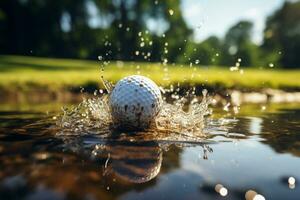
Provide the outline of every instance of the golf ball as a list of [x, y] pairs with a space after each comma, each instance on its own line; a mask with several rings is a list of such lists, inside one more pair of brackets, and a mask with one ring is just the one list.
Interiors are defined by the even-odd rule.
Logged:
[[146, 77], [138, 75], [133, 75], [124, 78], [119, 81], [114, 88], [111, 93], [109, 98], [109, 102], [111, 110], [113, 120], [117, 126], [127, 129], [143, 129], [148, 127], [151, 123], [160, 110], [162, 105], [162, 98], [161, 93], [159, 88], [153, 81]]

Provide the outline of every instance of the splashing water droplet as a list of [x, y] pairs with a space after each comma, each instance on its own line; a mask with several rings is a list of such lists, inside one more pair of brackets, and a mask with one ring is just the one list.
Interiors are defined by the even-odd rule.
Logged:
[[224, 112], [225, 111], [228, 112], [229, 110], [229, 106], [232, 104], [228, 103], [223, 107]]
[[230, 71], [238, 71], [239, 70], [239, 66], [232, 66], [231, 68], [230, 66]]
[[[151, 127], [141, 138], [144, 140], [151, 140], [194, 141], [202, 140], [205, 136], [203, 131], [205, 119], [205, 116], [211, 113], [211, 111], [208, 107], [211, 101], [207, 96], [207, 90], [203, 90], [203, 96], [202, 101], [194, 100], [189, 103], [187, 108], [187, 97], [182, 97], [175, 95], [174, 102], [171, 104], [164, 101], [162, 108], [158, 115], [156, 117]], [[83, 100], [78, 106], [70, 109], [64, 108], [62, 114], [57, 119], [57, 124], [60, 129], [57, 134], [58, 136], [81, 135], [96, 135], [102, 138], [109, 138], [114, 131], [114, 123], [111, 116], [110, 107], [108, 101], [109, 96], [107, 94], [103, 94], [98, 97]], [[175, 92], [174, 86], [173, 85], [169, 91]], [[125, 136], [125, 139], [133, 139], [132, 136]], [[163, 89], [166, 93], [167, 89]]]

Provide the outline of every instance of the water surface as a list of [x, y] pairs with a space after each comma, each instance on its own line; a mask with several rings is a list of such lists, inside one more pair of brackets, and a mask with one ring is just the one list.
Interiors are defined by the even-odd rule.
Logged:
[[[0, 106], [0, 199], [244, 199], [245, 192], [250, 189], [254, 190], [268, 199], [300, 199], [300, 187], [296, 184], [294, 188], [290, 187], [287, 181], [288, 177], [293, 176], [300, 181], [300, 105], [295, 104], [277, 105], [242, 105], [237, 115], [230, 109], [227, 113], [221, 108], [213, 108], [213, 114], [206, 122], [205, 131], [209, 136], [201, 142], [185, 142], [145, 141], [141, 142], [105, 140], [92, 136], [87, 135], [79, 137], [57, 137], [54, 115], [60, 112], [61, 105], [50, 104], [46, 105], [33, 105], [17, 106], [8, 104]], [[223, 197], [214, 191], [215, 184], [223, 184], [228, 190], [228, 195]]]

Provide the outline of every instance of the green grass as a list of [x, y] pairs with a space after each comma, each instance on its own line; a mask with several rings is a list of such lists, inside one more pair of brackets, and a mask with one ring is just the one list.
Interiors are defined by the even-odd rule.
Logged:
[[[164, 79], [165, 75], [164, 67], [158, 63], [144, 63], [122, 62], [113, 62], [106, 66], [103, 74], [106, 79], [115, 82], [126, 75], [137, 74], [137, 66], [140, 65], [140, 73], [150, 77], [156, 82], [161, 85], [175, 84], [179, 82], [183, 84], [203, 85], [206, 87], [231, 88], [246, 89], [253, 90], [265, 88], [300, 89], [300, 70], [263, 69], [249, 69], [241, 67], [244, 71], [243, 75], [238, 71], [231, 72], [228, 67], [220, 67], [186, 66], [172, 65], [168, 66], [168, 73], [170, 78], [168, 80]], [[90, 61], [67, 59], [37, 58], [35, 57], [11, 56], [0, 56], [0, 89], [7, 91], [20, 91], [24, 92], [37, 89], [53, 91], [70, 90], [71, 88], [90, 87], [101, 87], [100, 74], [100, 61]]]

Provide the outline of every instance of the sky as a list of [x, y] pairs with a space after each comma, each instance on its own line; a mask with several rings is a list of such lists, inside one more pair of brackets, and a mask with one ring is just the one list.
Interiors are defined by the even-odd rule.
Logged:
[[182, 0], [181, 6], [183, 13], [183, 15], [189, 27], [194, 28], [195, 38], [196, 41], [201, 41], [212, 35], [215, 35], [219, 37], [223, 37], [228, 29], [236, 23], [241, 20], [249, 20], [254, 23], [253, 36], [253, 41], [258, 44], [260, 44], [262, 40], [262, 36], [265, 25], [266, 18], [270, 15], [276, 10], [281, 7], [285, 0], [217, 0]]

